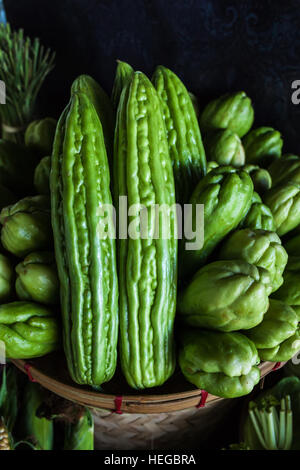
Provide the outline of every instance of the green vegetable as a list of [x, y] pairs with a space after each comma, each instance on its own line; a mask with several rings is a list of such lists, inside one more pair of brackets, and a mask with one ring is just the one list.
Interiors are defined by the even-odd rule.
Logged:
[[13, 431], [16, 423], [18, 413], [19, 403], [19, 389], [18, 384], [17, 369], [13, 366], [4, 365], [2, 375], [2, 382], [0, 388], [0, 415], [10, 435]]
[[[55, 254], [61, 289], [61, 306], [63, 322], [64, 348], [70, 373], [74, 381], [81, 384], [98, 385], [111, 379], [115, 371], [117, 355], [118, 313], [118, 286], [115, 243], [113, 237], [113, 215], [111, 210], [110, 175], [101, 122], [93, 105], [85, 93], [74, 93], [70, 103], [62, 114], [58, 124], [54, 143], [50, 178], [52, 221], [55, 245]], [[76, 80], [77, 85], [84, 85], [86, 79]]]
[[6, 302], [11, 299], [14, 291], [14, 272], [12, 264], [10, 260], [4, 255], [0, 253], [0, 303]]
[[251, 177], [254, 186], [254, 190], [260, 194], [262, 194], [266, 191], [270, 189], [272, 186], [272, 179], [270, 174], [268, 170], [261, 168], [260, 167], [256, 165], [248, 164], [243, 167], [243, 170], [247, 172]]
[[241, 260], [231, 260], [227, 261], [217, 261], [203, 267], [198, 271], [185, 289], [180, 293], [177, 306], [178, 312], [183, 320], [190, 325], [225, 331], [232, 331], [252, 328], [261, 322], [269, 306], [268, 294], [270, 293], [270, 276], [268, 271], [263, 268], [259, 268]]
[[259, 356], [262, 361], [283, 362], [289, 360], [300, 351], [300, 328], [298, 328], [296, 332], [290, 337], [278, 345], [272, 348], [266, 348], [258, 349]]
[[102, 127], [102, 131], [106, 148], [107, 158], [111, 157], [113, 149], [113, 143], [115, 122], [112, 104], [107, 94], [95, 80], [88, 75], [81, 75], [72, 83], [71, 94], [73, 95], [79, 93], [80, 95], [83, 93], [93, 105], [98, 115]]
[[268, 311], [265, 314], [262, 322], [252, 329], [248, 330], [245, 334], [253, 341], [257, 348], [261, 349], [274, 348], [295, 334], [298, 326], [298, 317], [295, 311], [288, 305], [278, 300], [270, 299], [270, 303]]
[[300, 184], [290, 182], [285, 184], [274, 187], [264, 194], [264, 202], [271, 210], [274, 216], [275, 228], [279, 236], [284, 235], [295, 228], [300, 224]]
[[241, 91], [238, 92], [225, 94], [209, 103], [208, 104], [203, 111], [200, 118], [200, 125], [201, 131], [206, 132], [212, 129], [229, 129], [240, 137], [243, 137], [250, 129], [253, 123], [254, 117], [254, 112], [250, 98], [248, 98], [245, 92]]
[[128, 63], [118, 60], [117, 63], [117, 67], [113, 87], [111, 99], [114, 109], [117, 110], [119, 103], [122, 90], [123, 90], [130, 81], [133, 75], [134, 70]]
[[254, 192], [252, 200], [252, 204], [246, 216], [241, 222], [239, 226], [241, 228], [250, 228], [254, 230], [259, 229], [270, 231], [275, 231], [275, 227], [274, 218], [272, 213], [268, 206], [262, 203], [262, 201], [258, 193]]
[[93, 418], [89, 410], [86, 408], [82, 416], [78, 420], [75, 424], [67, 424], [65, 434], [64, 450], [94, 450], [94, 425]]
[[33, 251], [41, 250], [49, 248], [52, 243], [52, 237], [50, 213], [50, 202], [48, 197], [44, 196], [26, 197], [13, 205], [2, 209], [0, 216], [0, 222], [2, 225], [1, 236], [1, 240], [4, 248], [16, 256], [23, 257]]
[[270, 127], [261, 127], [254, 129], [245, 136], [243, 140], [243, 143], [246, 155], [246, 162], [256, 164], [263, 166], [267, 166], [275, 160], [280, 158], [282, 150], [283, 142], [280, 132], [277, 131]]
[[288, 182], [292, 182], [300, 184], [300, 160], [298, 156], [292, 155], [283, 155], [281, 159], [275, 161], [269, 166], [268, 170], [272, 178], [273, 182], [273, 186], [275, 186], [288, 183]]
[[[187, 239], [182, 239], [186, 249], [181, 252], [181, 267], [182, 277], [186, 276], [191, 277], [199, 267], [205, 263], [207, 259], [216, 247], [228, 233], [235, 229], [246, 215], [250, 207], [253, 193], [253, 185], [250, 177], [246, 172], [237, 170], [229, 166], [217, 168], [211, 171], [200, 182], [195, 189], [189, 202], [192, 206], [192, 210], [187, 212], [185, 216], [185, 227], [195, 227], [197, 231], [200, 229], [194, 219], [197, 204], [204, 204], [204, 242], [201, 248], [188, 250], [186, 246]], [[194, 243], [196, 239], [196, 235], [190, 240], [189, 243]]]
[[204, 140], [204, 143], [207, 160], [211, 161], [211, 160], [215, 161], [220, 165], [231, 165], [235, 167], [242, 167], [245, 163], [245, 154], [243, 146], [241, 141], [238, 135], [229, 129], [219, 129], [208, 133]]
[[36, 190], [39, 194], [45, 195], [49, 195], [50, 193], [49, 180], [50, 176], [51, 164], [51, 157], [45, 156], [47, 157], [42, 158], [36, 168], [34, 174], [34, 183]]
[[55, 133], [57, 122], [55, 119], [48, 117], [43, 119], [34, 121], [30, 123], [26, 130], [25, 135], [25, 145], [42, 157], [52, 154], [52, 149]]
[[283, 273], [287, 263], [288, 257], [279, 237], [275, 232], [270, 232], [262, 230], [254, 230], [246, 228], [235, 232], [227, 239], [221, 248], [219, 258], [226, 260], [240, 259], [254, 265], [259, 266], [268, 270], [270, 274], [272, 292], [276, 291], [283, 283]]
[[32, 155], [28, 149], [24, 146], [11, 142], [0, 139], [0, 184], [2, 184], [13, 193], [21, 197], [25, 195], [32, 194], [34, 191], [33, 179], [34, 169], [37, 163], [36, 157]]
[[284, 274], [283, 279], [284, 277], [284, 282], [280, 289], [273, 294], [274, 298], [282, 301], [292, 306], [300, 305], [300, 291], [299, 287], [300, 279], [300, 269], [298, 272], [287, 269]]
[[37, 415], [38, 410], [44, 401], [44, 391], [39, 385], [28, 381], [24, 391], [22, 409], [19, 426], [25, 439], [31, 441], [35, 450], [53, 450], [54, 430], [53, 421], [43, 418], [39, 418]]
[[203, 389], [214, 395], [225, 398], [233, 398], [248, 394], [260, 380], [260, 371], [257, 365], [260, 361], [254, 343], [241, 333], [227, 333], [199, 330], [185, 330], [181, 336], [181, 347], [179, 353], [179, 364], [182, 372], [187, 380], [195, 385], [200, 389]]
[[16, 291], [20, 300], [30, 300], [49, 305], [56, 305], [59, 301], [59, 283], [53, 254], [48, 252], [37, 252], [29, 255], [20, 263], [16, 267], [17, 278], [16, 283]]
[[0, 340], [4, 342], [6, 347], [6, 354], [8, 358], [19, 359], [27, 359], [42, 356], [59, 348], [59, 329], [57, 320], [53, 315], [51, 310], [41, 305], [29, 302], [18, 301], [0, 305]]
[[162, 112], [166, 129], [171, 161], [172, 162], [175, 181], [176, 199], [181, 204], [187, 203], [192, 191], [195, 186], [206, 172], [206, 159], [203, 145], [198, 122], [192, 102], [188, 92], [181, 80], [170, 70], [162, 66], [157, 67], [153, 76], [153, 82], [161, 101]]
[[[175, 194], [173, 173], [158, 95], [151, 83], [143, 73], [136, 71], [130, 84], [122, 94], [118, 110], [115, 146], [114, 166], [115, 196], [117, 202], [119, 196], [127, 196], [128, 207], [134, 204], [139, 204], [129, 220], [134, 228], [129, 238], [119, 240], [120, 327], [120, 356], [123, 372], [129, 384], [134, 388], [140, 389], [161, 385], [170, 377], [174, 370], [175, 364], [173, 334], [173, 328], [176, 304], [177, 264], [176, 210], [173, 210], [175, 203]], [[141, 205], [148, 210], [149, 222], [147, 229], [141, 224]], [[153, 204], [170, 208], [163, 218], [157, 212], [153, 210]], [[170, 237], [163, 237], [166, 228]], [[158, 226], [158, 231], [153, 230]]]
[[213, 161], [208, 161], [207, 164], [207, 173], [208, 173], [216, 168], [220, 167], [219, 166], [219, 164], [217, 162]]

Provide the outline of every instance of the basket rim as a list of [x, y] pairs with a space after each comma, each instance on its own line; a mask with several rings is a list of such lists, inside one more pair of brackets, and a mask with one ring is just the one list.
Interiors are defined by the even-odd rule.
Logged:
[[[199, 405], [201, 398], [203, 392], [199, 389], [190, 389], [192, 390], [161, 395], [156, 394], [142, 395], [133, 395], [127, 394], [123, 396], [118, 411], [129, 413], [159, 413], [177, 411], [193, 407]], [[94, 391], [85, 390], [78, 384], [70, 385], [62, 382], [48, 375], [37, 367], [30, 360], [30, 378], [52, 392], [64, 398], [82, 405], [94, 408], [108, 410], [112, 412], [116, 412], [116, 395]], [[274, 362], [263, 362], [258, 366], [261, 370], [261, 378], [264, 377], [274, 369]], [[14, 359], [10, 361], [23, 372], [28, 375], [28, 361], [20, 359]], [[208, 394], [206, 399], [206, 403], [212, 403], [217, 401], [224, 400], [223, 398]], [[281, 363], [281, 368], [285, 363]]]

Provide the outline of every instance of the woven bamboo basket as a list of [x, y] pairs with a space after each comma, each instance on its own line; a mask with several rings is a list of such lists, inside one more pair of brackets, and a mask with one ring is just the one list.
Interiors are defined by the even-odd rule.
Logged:
[[[89, 387], [79, 386], [72, 381], [68, 373], [66, 364], [60, 353], [56, 353], [27, 362], [23, 360], [12, 360], [17, 367], [28, 375], [29, 379], [37, 382], [47, 389], [64, 398], [91, 408], [94, 416], [95, 424], [95, 448], [108, 450], [168, 449], [191, 448], [199, 447], [199, 442], [208, 441], [218, 426], [224, 424], [230, 417], [233, 410], [238, 404], [240, 399], [224, 399], [212, 395], [198, 389], [185, 380], [180, 371], [176, 371], [172, 378], [159, 388], [145, 391], [135, 391], [129, 388], [122, 376], [116, 373], [114, 378], [99, 390], [94, 390]], [[275, 368], [281, 365], [269, 362], [265, 362], [260, 365], [262, 379]]]

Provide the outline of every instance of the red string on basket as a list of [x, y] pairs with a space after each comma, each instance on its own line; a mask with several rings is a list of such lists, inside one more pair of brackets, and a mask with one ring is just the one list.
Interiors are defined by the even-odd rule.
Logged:
[[201, 397], [199, 402], [197, 406], [196, 404], [196, 408], [201, 408], [205, 406], [208, 394], [208, 392], [204, 390], [201, 390]]
[[32, 368], [31, 364], [27, 363], [24, 366], [24, 368], [30, 381], [33, 382], [37, 382], [33, 377], [30, 371], [31, 366]]
[[272, 370], [273, 371], [278, 370], [276, 369], [280, 368], [281, 364], [281, 362], [276, 362]]
[[123, 414], [123, 411], [122, 413], [121, 409], [123, 398], [122, 396], [116, 396], [114, 402], [115, 400], [115, 413], [119, 414]]

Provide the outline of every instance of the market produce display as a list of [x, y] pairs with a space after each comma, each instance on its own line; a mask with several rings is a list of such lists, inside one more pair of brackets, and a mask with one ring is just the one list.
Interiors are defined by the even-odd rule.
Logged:
[[[177, 365], [191, 385], [223, 398], [233, 398], [250, 393], [260, 379], [259, 363], [287, 361], [300, 350], [300, 157], [282, 153], [283, 139], [280, 132], [270, 127], [253, 128], [255, 105], [244, 91], [228, 93], [203, 106], [174, 72], [161, 65], [155, 69], [151, 81], [142, 71], [136, 71], [127, 63], [118, 61], [110, 98], [93, 77], [81, 74], [71, 85], [69, 101], [58, 120], [33, 114], [34, 95], [27, 115], [23, 103], [21, 124], [27, 129], [8, 139], [7, 124], [18, 124], [14, 116], [5, 116], [6, 130], [0, 140], [0, 211], [1, 236], [0, 259], [0, 338], [5, 344], [7, 357], [16, 359], [40, 357], [58, 349], [66, 358], [69, 372], [74, 382], [99, 389], [103, 383], [110, 381], [118, 367], [132, 389], [147, 389], [162, 385], [171, 377]], [[87, 413], [66, 433], [65, 448], [80, 448], [81, 444], [91, 447], [92, 423]], [[203, 205], [203, 245], [190, 249], [201, 229], [196, 215], [197, 205]], [[44, 72], [51, 70], [53, 57], [49, 54]], [[36, 434], [41, 423], [27, 420]], [[51, 429], [46, 440], [40, 447], [51, 447]], [[166, 212], [154, 211], [155, 206], [169, 208]], [[7, 429], [0, 426], [3, 437]], [[192, 210], [184, 211], [184, 203]], [[192, 237], [186, 230], [192, 227]]]

